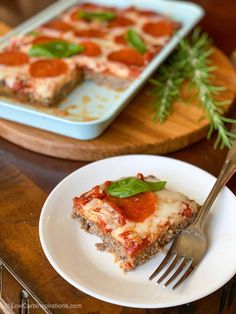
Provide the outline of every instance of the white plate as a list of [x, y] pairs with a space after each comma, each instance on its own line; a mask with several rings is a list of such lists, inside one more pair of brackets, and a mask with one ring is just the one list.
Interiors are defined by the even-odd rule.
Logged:
[[[85, 81], [81, 84], [64, 100], [58, 104], [56, 108], [42, 108], [19, 103], [15, 100], [0, 98], [0, 117], [67, 136], [84, 140], [95, 138], [99, 136], [126, 106], [157, 68], [176, 46], [182, 37], [186, 35], [198, 22], [203, 17], [204, 13], [203, 9], [199, 6], [193, 3], [184, 1], [152, 0], [120, 0], [115, 2], [112, 0], [90, 0], [89, 2], [106, 5], [116, 6], [122, 8], [129, 6], [136, 6], [143, 9], [157, 11], [169, 16], [181, 23], [181, 27], [160, 52], [142, 72], [138, 78], [132, 82], [128, 88], [123, 91], [119, 91], [101, 86], [89, 81]], [[50, 7], [41, 12], [15, 29], [0, 40], [0, 46], [6, 44], [8, 39], [13, 36], [26, 33], [56, 16], [72, 5], [79, 2], [77, 0], [62, 0], [55, 3]]]
[[236, 200], [234, 195], [228, 188], [224, 188], [213, 206], [208, 218], [207, 229], [209, 248], [204, 259], [197, 269], [183, 285], [174, 291], [170, 289], [156, 286], [155, 282], [149, 282], [148, 278], [165, 255], [159, 253], [147, 263], [128, 273], [123, 273], [114, 262], [111, 254], [98, 251], [94, 245], [100, 240], [97, 236], [91, 235], [80, 229], [79, 222], [71, 218], [72, 206], [72, 198], [86, 191], [95, 185], [108, 179], [112, 180], [124, 176], [129, 176], [141, 172], [146, 175], [152, 174], [167, 181], [168, 187], [182, 192], [191, 198], [202, 204], [215, 181], [214, 177], [201, 169], [183, 162], [164, 157], [145, 155], [128, 155], [106, 159], [92, 163], [76, 171], [63, 180], [52, 192], [45, 203], [40, 218], [40, 238], [43, 249], [50, 263], [60, 275], [72, 285], [90, 295], [105, 301], [125, 306], [145, 308], [159, 308], [179, 305], [202, 298], [218, 289], [228, 281], [236, 272], [236, 252], [235, 248], [236, 238]]

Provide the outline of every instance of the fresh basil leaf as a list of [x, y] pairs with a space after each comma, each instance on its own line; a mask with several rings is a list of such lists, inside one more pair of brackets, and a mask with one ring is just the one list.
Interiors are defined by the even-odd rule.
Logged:
[[78, 14], [78, 18], [82, 18], [87, 20], [90, 21], [98, 20], [101, 21], [109, 21], [114, 19], [116, 15], [112, 12], [96, 12], [80, 11]]
[[115, 197], [122, 198], [124, 198], [132, 196], [140, 193], [145, 192], [157, 191], [165, 188], [166, 182], [164, 181], [151, 182], [145, 181], [133, 177], [129, 177], [116, 181], [112, 182], [106, 190], [107, 193]]
[[144, 53], [147, 51], [145, 43], [139, 34], [135, 30], [131, 29], [129, 29], [126, 34], [126, 42], [141, 53], [143, 54]]
[[66, 58], [84, 51], [85, 48], [81, 45], [78, 45], [61, 41], [57, 40], [59, 41], [55, 41], [43, 44], [37, 44], [33, 45], [29, 51], [29, 55], [33, 57], [43, 57], [62, 58]]
[[54, 57], [53, 53], [52, 53], [40, 45], [33, 45], [29, 51], [28, 54], [32, 57], [39, 57], [43, 56], [44, 57], [48, 57], [52, 58]]

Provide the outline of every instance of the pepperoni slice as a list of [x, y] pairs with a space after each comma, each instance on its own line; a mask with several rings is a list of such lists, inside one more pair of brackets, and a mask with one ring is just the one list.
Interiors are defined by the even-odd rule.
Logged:
[[80, 54], [93, 57], [98, 56], [102, 53], [101, 49], [99, 45], [93, 42], [81, 42], [80, 44], [85, 47], [85, 50]]
[[19, 66], [25, 64], [27, 64], [29, 60], [28, 56], [24, 53], [19, 51], [8, 51], [0, 53], [0, 64], [8, 66]]
[[167, 36], [172, 35], [173, 31], [173, 27], [171, 23], [168, 21], [162, 21], [158, 22], [150, 22], [146, 23], [143, 27], [143, 31], [150, 35], [155, 37], [162, 36]]
[[117, 17], [113, 19], [113, 20], [109, 22], [108, 26], [112, 28], [115, 27], [124, 27], [129, 26], [134, 24], [134, 21], [126, 17], [118, 16]]
[[76, 36], [80, 37], [97, 38], [103, 38], [105, 36], [105, 32], [101, 31], [102, 30], [92, 29], [86, 29], [82, 30], [79, 30], [74, 32]]
[[147, 10], [139, 10], [136, 8], [132, 6], [127, 8], [123, 11], [126, 12], [132, 12], [136, 13], [141, 16], [148, 17], [155, 17], [160, 16], [160, 14], [156, 12]]
[[118, 35], [114, 37], [114, 40], [116, 43], [126, 45], [126, 41], [125, 34], [121, 34], [123, 35]]
[[117, 51], [113, 52], [108, 55], [108, 60], [116, 62], [124, 63], [124, 64], [132, 66], [132, 65], [137, 66], [142, 66], [144, 65], [144, 61], [142, 56], [138, 51], [133, 48], [124, 48]]
[[59, 41], [64, 41], [63, 39], [54, 37], [44, 36], [40, 36], [36, 38], [32, 41], [32, 44], [45, 44], [47, 43], [56, 41], [61, 40]]
[[67, 72], [68, 68], [67, 64], [63, 61], [58, 59], [48, 59], [46, 60], [40, 60], [33, 62], [30, 66], [30, 73], [32, 77], [39, 78], [55, 77], [61, 75], [65, 74]]
[[71, 25], [60, 20], [55, 20], [53, 21], [52, 21], [43, 25], [44, 27], [56, 30], [62, 32], [66, 32], [75, 30], [74, 29], [72, 25], [71, 27]]
[[153, 192], [145, 192], [137, 195], [125, 198], [122, 198], [114, 197], [110, 195], [106, 198], [106, 201], [114, 206], [114, 209], [123, 217], [128, 220], [136, 222], [142, 222], [151, 215], [153, 214], [157, 207], [158, 200], [157, 195]]

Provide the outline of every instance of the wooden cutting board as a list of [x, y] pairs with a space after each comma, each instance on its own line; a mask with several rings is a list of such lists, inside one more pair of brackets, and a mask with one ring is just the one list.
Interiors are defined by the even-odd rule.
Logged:
[[[91, 161], [110, 156], [135, 153], [146, 153], [163, 154], [183, 148], [203, 138], [206, 134], [209, 126], [208, 121], [204, 118], [202, 109], [197, 99], [191, 102], [185, 101], [175, 103], [173, 113], [169, 119], [163, 124], [152, 122], [153, 115], [152, 110], [153, 99], [148, 93], [151, 87], [147, 85], [131, 102], [106, 131], [97, 139], [86, 141], [77, 140], [23, 125], [4, 120], [0, 120], [0, 135], [4, 138], [13, 143], [32, 151], [47, 155], [65, 159]], [[229, 100], [232, 105], [236, 91], [236, 74], [232, 65], [228, 59], [220, 50], [216, 49], [212, 57], [213, 64], [217, 66], [215, 83], [226, 87], [227, 91], [222, 93], [220, 100]], [[188, 90], [183, 88], [182, 93], [183, 99], [189, 99]], [[7, 27], [0, 24], [0, 34], [7, 31]], [[229, 110], [229, 106], [224, 109]]]

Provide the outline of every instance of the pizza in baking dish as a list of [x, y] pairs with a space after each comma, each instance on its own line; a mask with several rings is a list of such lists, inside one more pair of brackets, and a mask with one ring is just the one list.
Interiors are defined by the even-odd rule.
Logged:
[[117, 262], [119, 260], [119, 265], [125, 272], [133, 269], [138, 265], [146, 262], [155, 254], [159, 251], [162, 251], [164, 245], [170, 241], [182, 230], [194, 221], [199, 210], [200, 206], [194, 201], [182, 194], [165, 188], [166, 182], [160, 181], [155, 176], [149, 176], [145, 177], [140, 173], [135, 177], [122, 178], [116, 181], [108, 181], [94, 187], [89, 191], [73, 199], [73, 217], [80, 220], [82, 228], [91, 233], [98, 235], [101, 239], [102, 243], [97, 244], [98, 249], [106, 250], [114, 254]]
[[0, 52], [0, 94], [17, 97], [19, 100], [42, 105], [50, 106], [62, 99], [76, 86], [84, 79], [90, 79], [98, 83], [117, 89], [126, 88], [132, 81], [136, 79], [147, 65], [160, 51], [168, 42], [171, 37], [178, 28], [180, 24], [157, 12], [147, 11], [131, 7], [120, 9], [87, 3], [82, 3], [73, 7], [56, 18], [40, 26], [30, 33], [12, 38], [8, 44]]

